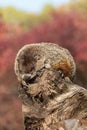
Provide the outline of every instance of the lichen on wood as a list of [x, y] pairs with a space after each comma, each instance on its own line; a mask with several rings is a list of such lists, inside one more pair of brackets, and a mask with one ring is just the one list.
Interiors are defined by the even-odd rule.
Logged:
[[[19, 51], [16, 57], [15, 62], [15, 72], [17, 76], [19, 82], [19, 86], [18, 89], [19, 95], [22, 101], [22, 109], [24, 121], [25, 130], [64, 130], [62, 129], [64, 128], [60, 129], [59, 128], [58, 124], [62, 124], [60, 122], [70, 119], [80, 120], [82, 119], [86, 120], [87, 118], [87, 90], [73, 83], [73, 78], [74, 80], [76, 70], [76, 66], [73, 58], [68, 50], [57, 45], [52, 43], [35, 43], [37, 44], [32, 44], [26, 45], [21, 49]], [[86, 129], [81, 129], [84, 130]]]

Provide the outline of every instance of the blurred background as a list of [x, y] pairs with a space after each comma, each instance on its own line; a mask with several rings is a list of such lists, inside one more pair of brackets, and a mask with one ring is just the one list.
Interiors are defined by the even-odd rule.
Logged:
[[23, 130], [23, 125], [21, 107], [21, 102], [18, 97], [17, 91], [17, 87], [18, 85], [16, 77], [14, 73], [14, 61], [16, 54], [21, 47], [26, 44], [34, 43], [39, 42], [53, 42], [62, 46], [70, 50], [71, 53], [74, 57], [77, 67], [76, 77], [75, 82], [84, 87], [87, 88], [87, 0], [37, 0], [36, 2], [33, 0], [32, 1], [26, 0], [1, 0], [0, 3], [0, 130]]

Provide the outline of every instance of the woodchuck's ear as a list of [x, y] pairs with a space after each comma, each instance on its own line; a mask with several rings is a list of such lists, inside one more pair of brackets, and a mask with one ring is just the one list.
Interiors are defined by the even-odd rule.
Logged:
[[18, 80], [22, 80], [23, 74], [26, 74], [30, 76], [31, 73], [33, 73], [33, 71], [37, 71], [41, 69], [44, 65], [44, 67], [48, 67], [48, 68], [50, 67], [55, 69], [59, 69], [62, 70], [65, 75], [66, 76], [70, 78], [72, 80], [75, 74], [76, 68], [74, 60], [70, 53], [67, 49], [60, 47], [60, 46], [53, 43], [35, 43], [37, 44], [32, 44], [26, 45], [21, 49], [19, 51], [16, 57], [15, 62], [15, 67], [14, 67], [16, 75], [17, 75]]

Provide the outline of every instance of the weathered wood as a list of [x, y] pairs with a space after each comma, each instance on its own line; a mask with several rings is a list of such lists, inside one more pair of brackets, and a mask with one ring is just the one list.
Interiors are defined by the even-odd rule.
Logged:
[[[54, 125], [51, 127], [53, 130], [87, 130], [87, 120], [80, 119], [82, 120], [76, 119], [66, 119], [68, 120], [64, 120], [60, 122], [56, 123], [56, 125]], [[59, 129], [57, 129], [57, 128], [58, 128]]]
[[[69, 52], [69, 51], [57, 45], [48, 43], [42, 43], [40, 44], [33, 44], [24, 46], [18, 53], [15, 62], [15, 72], [19, 81], [19, 88], [18, 86], [19, 95], [22, 100], [22, 109], [24, 121], [25, 130], [63, 130], [63, 128], [59, 129], [58, 123], [59, 124], [64, 120], [71, 119], [69, 118], [80, 119], [87, 119], [87, 90], [73, 83], [73, 77], [74, 79], [76, 69], [75, 64], [73, 58]], [[86, 129], [81, 129], [84, 130]]]

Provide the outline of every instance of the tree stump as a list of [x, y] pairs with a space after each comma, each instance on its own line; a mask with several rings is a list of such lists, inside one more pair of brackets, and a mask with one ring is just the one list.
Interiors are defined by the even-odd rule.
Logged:
[[[35, 43], [37, 44], [32, 44], [26, 45], [21, 49], [19, 51], [16, 57], [15, 62], [15, 72], [17, 76], [19, 83], [19, 85], [18, 89], [19, 95], [22, 101], [22, 109], [24, 121], [24, 124], [25, 130], [80, 130], [80, 128], [82, 128], [81, 130], [86, 130], [87, 126], [78, 127], [80, 126], [78, 122], [78, 119], [80, 123], [82, 119], [83, 120], [87, 120], [87, 90], [73, 83], [73, 78], [74, 80], [76, 70], [76, 66], [73, 58], [68, 50], [61, 47], [55, 44], [51, 43]], [[77, 127], [75, 127], [75, 129], [70, 126], [76, 126], [75, 122], [77, 122]], [[68, 128], [67, 120], [70, 125], [71, 122], [71, 124]], [[67, 123], [67, 127], [65, 126]]]

